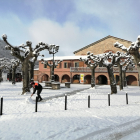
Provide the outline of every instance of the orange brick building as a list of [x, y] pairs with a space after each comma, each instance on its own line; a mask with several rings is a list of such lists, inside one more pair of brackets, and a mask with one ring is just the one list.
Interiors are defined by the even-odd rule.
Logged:
[[[116, 48], [113, 46], [115, 42], [118, 42], [122, 44], [127, 47], [128, 47], [131, 45], [131, 41], [129, 41], [115, 37], [111, 36], [107, 36], [107, 37], [101, 39], [78, 50], [74, 52], [75, 56], [71, 56], [55, 57], [55, 60], [64, 60], [55, 68], [54, 72], [55, 76], [55, 81], [58, 81], [62, 83], [67, 82], [76, 83], [80, 83], [80, 74], [84, 74], [84, 83], [86, 84], [90, 84], [91, 82], [91, 71], [84, 63], [84, 62], [79, 61], [79, 58], [82, 57], [86, 57], [87, 52], [89, 51], [93, 53], [95, 55], [105, 53], [109, 51], [111, 51], [114, 53], [118, 51], [121, 51], [121, 49]], [[49, 81], [50, 73], [50, 69], [47, 65], [47, 67], [39, 61], [39, 69], [34, 70], [34, 79], [39, 81], [40, 82], [45, 81]], [[107, 71], [106, 67], [102, 67], [98, 66], [95, 71], [96, 72], [95, 75], [96, 84], [110, 84], [110, 82]], [[128, 70], [126, 74], [127, 78], [127, 84], [130, 85], [138, 85], [138, 75], [137, 68], [134, 68], [133, 72]], [[117, 83], [119, 83], [119, 72], [117, 67], [114, 67], [114, 73], [116, 80]], [[49, 64], [51, 59], [53, 58], [47, 58], [44, 60], [48, 60]]]

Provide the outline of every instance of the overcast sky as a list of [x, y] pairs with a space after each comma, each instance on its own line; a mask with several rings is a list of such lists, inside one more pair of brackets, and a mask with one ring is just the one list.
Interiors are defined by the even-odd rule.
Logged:
[[[32, 41], [34, 46], [39, 42], [42, 41], [49, 44], [55, 44], [60, 46], [59, 52], [55, 55], [59, 56], [70, 55], [74, 55], [73, 52], [83, 47], [96, 41], [109, 35], [131, 41], [135, 41], [138, 35], [140, 35], [140, 10], [139, 8], [140, 4], [140, 0], [0, 0], [0, 35], [7, 34], [8, 40], [11, 44], [15, 46], [24, 43], [28, 40]], [[46, 57], [50, 57], [48, 50], [42, 53], [44, 53]]]

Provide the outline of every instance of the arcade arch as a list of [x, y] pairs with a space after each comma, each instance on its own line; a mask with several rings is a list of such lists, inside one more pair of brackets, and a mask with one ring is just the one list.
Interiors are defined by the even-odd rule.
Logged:
[[41, 81], [49, 81], [49, 76], [46, 74], [45, 74], [41, 77]]
[[91, 75], [86, 75], [84, 78], [84, 83], [87, 84], [91, 84]]
[[96, 79], [96, 84], [102, 85], [100, 84], [104, 85], [108, 84], [107, 79], [107, 77], [103, 75], [99, 75]]
[[137, 86], [137, 78], [135, 76], [131, 75], [130, 75], [126, 77], [127, 83], [127, 85], [130, 85]]
[[61, 81], [62, 83], [69, 82], [70, 82], [70, 78], [69, 75], [66, 74], [62, 76], [62, 80]]
[[77, 74], [73, 76], [73, 83], [80, 83], [80, 75]]
[[54, 80], [55, 82], [59, 82], [59, 77], [56, 73], [54, 76]]

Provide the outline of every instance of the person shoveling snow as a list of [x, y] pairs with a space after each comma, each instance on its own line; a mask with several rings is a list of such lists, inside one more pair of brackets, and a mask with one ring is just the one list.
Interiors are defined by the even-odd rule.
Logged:
[[31, 95], [32, 98], [33, 94], [35, 94], [36, 90], [37, 90], [38, 101], [41, 101], [42, 99], [40, 95], [42, 90], [42, 86], [38, 83], [33, 82], [29, 83], [32, 85], [33, 89], [33, 93]]

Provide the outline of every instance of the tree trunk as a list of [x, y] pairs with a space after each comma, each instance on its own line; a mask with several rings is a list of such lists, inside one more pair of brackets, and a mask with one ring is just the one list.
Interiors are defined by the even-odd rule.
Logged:
[[115, 80], [113, 71], [113, 67], [111, 66], [107, 66], [108, 73], [110, 81], [111, 90], [111, 94], [116, 93], [117, 93], [117, 89]]
[[29, 62], [29, 82], [31, 82], [31, 79], [34, 79], [34, 62]]
[[126, 75], [126, 71], [124, 69], [122, 72], [122, 76], [123, 86], [126, 87], [127, 86]]
[[120, 65], [118, 66], [119, 70], [119, 81], [120, 83], [119, 84], [120, 90], [123, 90], [123, 86], [122, 75], [122, 65]]
[[16, 70], [16, 66], [12, 68], [12, 84], [15, 84], [15, 76]]
[[139, 79], [139, 87], [140, 85], [140, 66], [138, 64], [137, 67]]
[[12, 81], [11, 76], [12, 72], [12, 68], [10, 69], [9, 70], [9, 81]]
[[23, 78], [23, 82], [22, 95], [27, 92], [30, 92], [29, 83], [29, 68], [28, 63], [29, 65], [29, 61], [30, 60], [26, 59], [22, 62], [22, 70]]
[[53, 66], [50, 66], [50, 79], [49, 77], [50, 81], [53, 81]]
[[0, 83], [2, 80], [2, 70], [0, 68]]
[[92, 74], [91, 79], [91, 86], [92, 88], [95, 87], [95, 68], [92, 68], [91, 70]]
[[139, 78], [139, 87], [140, 85], [140, 65], [139, 64], [140, 60], [139, 51], [138, 51], [135, 53], [130, 54], [134, 57], [135, 64], [137, 65], [137, 67]]
[[50, 78], [49, 78], [51, 82], [54, 82], [54, 69], [52, 64], [50, 67]]
[[55, 61], [53, 61], [52, 72], [52, 81], [55, 81], [54, 77], [54, 73]]

